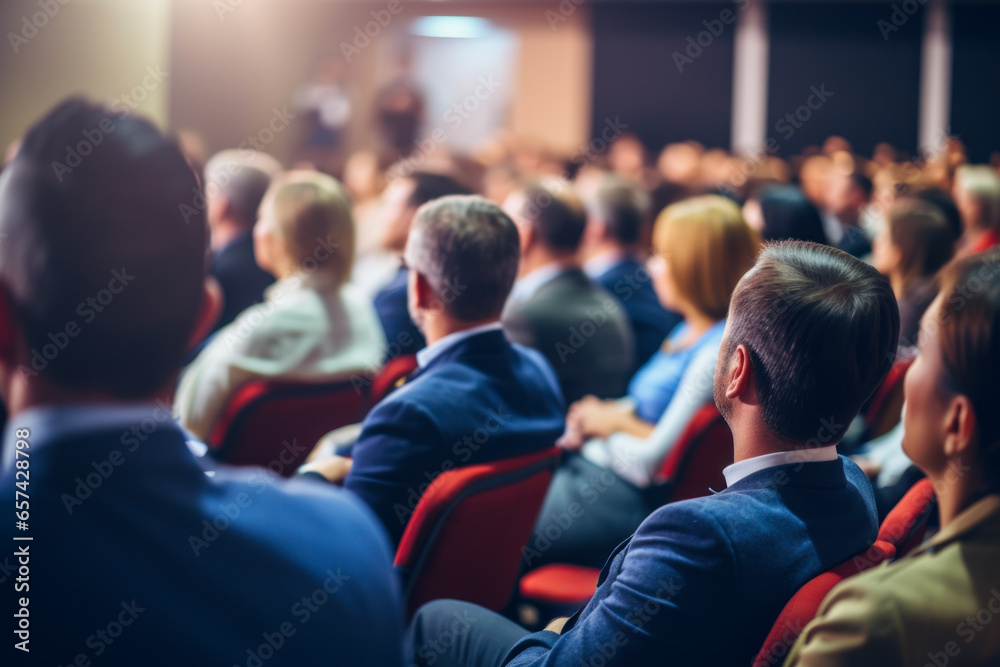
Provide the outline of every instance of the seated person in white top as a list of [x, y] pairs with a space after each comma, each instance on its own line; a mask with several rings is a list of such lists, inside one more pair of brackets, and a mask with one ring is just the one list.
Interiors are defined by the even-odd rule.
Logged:
[[195, 436], [205, 441], [231, 395], [246, 382], [261, 378], [320, 383], [331, 381], [380, 365], [387, 345], [373, 306], [346, 284], [353, 260], [354, 230], [348, 193], [334, 178], [316, 172], [292, 171], [276, 179], [261, 204], [260, 218], [254, 232], [255, 254], [259, 265], [279, 278], [265, 293], [265, 301], [244, 311], [234, 322], [223, 328], [190, 365], [180, 383], [175, 400], [175, 412], [183, 426]]
[[[712, 401], [713, 378], [730, 298], [740, 278], [751, 267], [760, 248], [760, 239], [744, 220], [738, 207], [727, 199], [711, 195], [686, 200], [664, 209], [654, 227], [654, 255], [649, 265], [654, 287], [664, 307], [682, 314], [683, 322], [677, 326], [661, 348], [632, 378], [626, 398], [602, 401], [589, 395], [569, 408], [566, 432], [558, 445], [581, 453], [567, 457], [554, 476], [533, 537], [524, 553], [526, 567], [533, 568], [552, 562], [567, 562], [599, 568], [609, 552], [632, 533], [660, 503], [657, 494], [650, 492], [657, 471], [696, 411]], [[576, 506], [586, 508], [587, 521], [565, 522]]]

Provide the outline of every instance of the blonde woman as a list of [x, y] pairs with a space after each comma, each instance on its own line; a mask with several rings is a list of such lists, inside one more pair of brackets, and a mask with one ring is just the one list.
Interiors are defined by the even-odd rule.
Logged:
[[654, 286], [662, 305], [684, 317], [661, 349], [635, 374], [624, 399], [602, 401], [589, 395], [571, 406], [567, 419], [567, 431], [559, 444], [566, 449], [579, 450], [581, 455], [569, 457], [553, 479], [532, 544], [547, 545], [548, 523], [565, 515], [575, 503], [587, 508], [587, 519], [557, 530], [562, 535], [547, 548], [527, 552], [540, 555], [527, 565], [534, 568], [546, 562], [570, 562], [599, 567], [612, 548], [629, 535], [655, 507], [651, 507], [645, 491], [653, 482], [654, 475], [696, 410], [712, 400], [713, 377], [732, 291], [744, 273], [752, 267], [761, 246], [759, 237], [746, 223], [734, 202], [719, 196], [703, 196], [676, 203], [659, 214], [654, 230], [654, 255], [649, 262]]
[[292, 171], [274, 180], [261, 204], [259, 220], [254, 231], [254, 249], [258, 264], [279, 279], [265, 292], [265, 301], [243, 311], [234, 322], [220, 330], [184, 373], [175, 398], [175, 411], [183, 427], [204, 441], [231, 395], [242, 385], [254, 379], [280, 379], [307, 383], [332, 381], [380, 365], [387, 343], [372, 305], [355, 293], [347, 283], [354, 255], [354, 228], [347, 191], [336, 179], [313, 171]]

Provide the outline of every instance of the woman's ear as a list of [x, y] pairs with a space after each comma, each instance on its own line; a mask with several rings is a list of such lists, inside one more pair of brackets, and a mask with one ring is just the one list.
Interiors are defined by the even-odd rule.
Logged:
[[954, 397], [949, 404], [945, 419], [944, 453], [948, 458], [969, 453], [973, 446], [978, 428], [977, 417], [971, 402], [966, 396], [959, 394]]
[[202, 297], [195, 323], [188, 340], [187, 345], [188, 350], [195, 348], [200, 343], [210, 334], [219, 318], [223, 308], [224, 298], [219, 282], [210, 274], [205, 280]]

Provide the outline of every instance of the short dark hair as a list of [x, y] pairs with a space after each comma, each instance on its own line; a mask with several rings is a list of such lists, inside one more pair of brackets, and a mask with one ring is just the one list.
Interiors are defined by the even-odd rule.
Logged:
[[737, 345], [744, 344], [750, 352], [757, 396], [766, 426], [785, 442], [815, 445], [836, 444], [866, 401], [886, 376], [894, 361], [900, 326], [898, 307], [888, 280], [867, 264], [838, 249], [815, 243], [788, 241], [766, 245], [753, 269], [742, 278], [732, 297], [723, 358], [730, 359]]
[[498, 206], [479, 196], [448, 196], [426, 204], [418, 210], [408, 242], [406, 258], [412, 269], [425, 276], [451, 314], [459, 320], [474, 322], [492, 317], [499, 317], [517, 274], [520, 250], [518, 232], [512, 220]]
[[618, 177], [611, 176], [603, 178], [589, 206], [591, 214], [602, 223], [608, 236], [623, 245], [630, 246], [639, 243], [643, 226], [647, 220], [648, 208], [648, 198], [639, 188]]
[[520, 216], [529, 222], [534, 233], [544, 246], [556, 252], [575, 252], [579, 247], [586, 227], [586, 213], [581, 202], [577, 199], [568, 186], [560, 189], [539, 183], [532, 183], [525, 187], [523, 192], [525, 200]]
[[413, 182], [414, 188], [408, 199], [408, 205], [415, 210], [424, 204], [442, 197], [453, 195], [467, 195], [471, 194], [470, 190], [449, 175], [418, 171], [410, 174], [404, 178]]
[[205, 275], [207, 230], [198, 181], [177, 145], [148, 122], [76, 98], [63, 101], [27, 132], [19, 153], [0, 179], [0, 232], [6, 236], [0, 244], [0, 279], [9, 290], [33, 364], [20, 370], [33, 376], [40, 373], [52, 384], [78, 391], [95, 391], [123, 399], [148, 397], [161, 387], [179, 366], [201, 304]]

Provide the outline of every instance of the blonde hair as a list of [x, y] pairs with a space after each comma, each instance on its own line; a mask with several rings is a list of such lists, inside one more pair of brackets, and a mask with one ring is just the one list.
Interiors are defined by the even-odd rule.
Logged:
[[264, 217], [272, 222], [271, 229], [282, 242], [286, 261], [309, 272], [318, 271], [329, 274], [338, 285], [347, 281], [351, 271], [354, 257], [355, 233], [349, 194], [341, 183], [332, 177], [318, 172], [300, 170], [286, 173], [276, 178], [264, 199], [263, 207], [270, 207], [271, 216]]
[[740, 209], [732, 201], [720, 196], [708, 195], [685, 200], [667, 207], [657, 218], [654, 230], [653, 243], [655, 252], [668, 260], [669, 275], [677, 291], [698, 310], [715, 319], [725, 319], [732, 293], [740, 279], [753, 265], [761, 247], [761, 238], [743, 219]]

